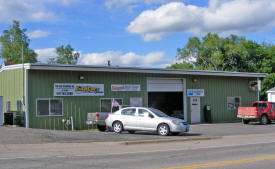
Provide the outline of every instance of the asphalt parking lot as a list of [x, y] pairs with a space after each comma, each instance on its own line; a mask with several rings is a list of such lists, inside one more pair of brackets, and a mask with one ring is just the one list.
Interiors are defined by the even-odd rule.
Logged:
[[226, 136], [235, 135], [256, 134], [275, 133], [275, 123], [268, 125], [260, 125], [257, 123], [246, 125], [241, 124], [243, 123], [220, 123], [218, 124], [202, 124], [190, 125], [190, 133], [184, 133], [178, 136], [158, 136], [157, 134], [148, 132], [138, 132], [134, 134], [129, 134], [128, 132], [124, 132], [120, 134], [118, 134], [111, 132], [101, 132], [93, 130], [91, 131], [60, 131], [37, 129], [28, 129], [19, 127], [5, 126], [0, 126], [0, 144], [31, 144], [54, 143], [67, 143], [90, 142], [113, 142], [128, 141], [151, 140], [171, 139], [184, 138], [193, 138], [207, 136]]

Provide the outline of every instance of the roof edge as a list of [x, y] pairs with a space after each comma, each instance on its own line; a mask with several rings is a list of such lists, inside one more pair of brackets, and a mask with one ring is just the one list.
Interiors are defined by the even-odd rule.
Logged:
[[[212, 76], [221, 76], [240, 77], [266, 77], [267, 75], [266, 73], [262, 73], [240, 72], [219, 71], [197, 70], [188, 70], [174, 69], [152, 68], [129, 67], [122, 67], [106, 66], [76, 65], [66, 65], [52, 64], [54, 65], [48, 64], [27, 63], [23, 65], [25, 69], [38, 70], [46, 70], [67, 71], [82, 71], [103, 72], [115, 72], [142, 73], [163, 74], [167, 74], [188, 75], [198, 75], [207, 76], [205, 75]], [[15, 64], [17, 65], [3, 66], [0, 70], [0, 72], [4, 70], [17, 69], [22, 68], [22, 64]]]

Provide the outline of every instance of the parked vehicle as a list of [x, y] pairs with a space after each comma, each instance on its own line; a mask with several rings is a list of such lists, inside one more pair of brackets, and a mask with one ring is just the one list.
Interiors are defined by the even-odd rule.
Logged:
[[[102, 131], [106, 131], [106, 127], [105, 120], [107, 118], [110, 113], [111, 112], [90, 112], [92, 113], [87, 113], [87, 119], [86, 124], [89, 125], [96, 125], [98, 130], [104, 132]], [[121, 105], [120, 104], [119, 109], [127, 107], [129, 107], [129, 105]]]
[[109, 112], [90, 112], [92, 113], [87, 113], [87, 119], [86, 124], [89, 125], [96, 125], [99, 131], [106, 131], [106, 127], [105, 120], [108, 116], [109, 114]]
[[188, 132], [189, 130], [189, 126], [184, 120], [176, 118], [171, 117], [167, 115], [159, 110], [151, 108], [139, 107], [127, 107], [129, 108], [124, 108], [117, 111], [109, 115], [105, 121], [107, 126], [108, 127], [112, 128], [113, 132], [120, 133], [124, 130], [129, 132], [130, 133], [135, 133], [135, 131], [152, 131], [156, 132], [160, 135], [165, 136], [170, 134], [178, 134], [182, 132]]
[[251, 121], [260, 121], [261, 124], [266, 124], [271, 123], [271, 120], [275, 120], [275, 102], [260, 101], [256, 101], [252, 103], [251, 107], [239, 107], [238, 109], [238, 113], [237, 117], [242, 119], [242, 120], [244, 124], [248, 124]]

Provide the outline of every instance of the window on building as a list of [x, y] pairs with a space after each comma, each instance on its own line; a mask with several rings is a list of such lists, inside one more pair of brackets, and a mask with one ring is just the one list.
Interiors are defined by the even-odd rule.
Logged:
[[37, 112], [37, 116], [62, 116], [63, 114], [63, 100], [61, 99], [38, 99], [36, 100]]
[[241, 97], [239, 96], [233, 96], [231, 97], [227, 97], [227, 110], [236, 110], [241, 104]]
[[[112, 108], [112, 102], [113, 98], [109, 98], [105, 99], [106, 98], [100, 100], [100, 111], [102, 112], [114, 112], [120, 108], [118, 107], [114, 107]], [[123, 100], [119, 98], [115, 98], [115, 101], [120, 105], [124, 104], [123, 103]], [[110, 110], [112, 109], [112, 111]]]
[[142, 107], [142, 97], [131, 97], [130, 100], [130, 104], [131, 106]]

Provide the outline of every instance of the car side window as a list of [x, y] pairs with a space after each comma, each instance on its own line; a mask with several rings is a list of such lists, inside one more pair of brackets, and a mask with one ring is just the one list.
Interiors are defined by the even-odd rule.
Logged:
[[253, 106], [254, 107], [259, 107], [259, 104], [258, 103], [254, 103]]
[[268, 108], [267, 104], [265, 103], [263, 103], [262, 106], [262, 108]]
[[149, 113], [147, 110], [143, 109], [139, 109], [138, 114], [138, 115], [143, 117], [144, 116], [144, 112], [148, 112]]
[[275, 103], [272, 103], [270, 104], [272, 109], [275, 109]]
[[137, 110], [132, 108], [130, 109], [125, 109], [121, 111], [121, 113], [122, 115], [135, 116], [136, 111]]

